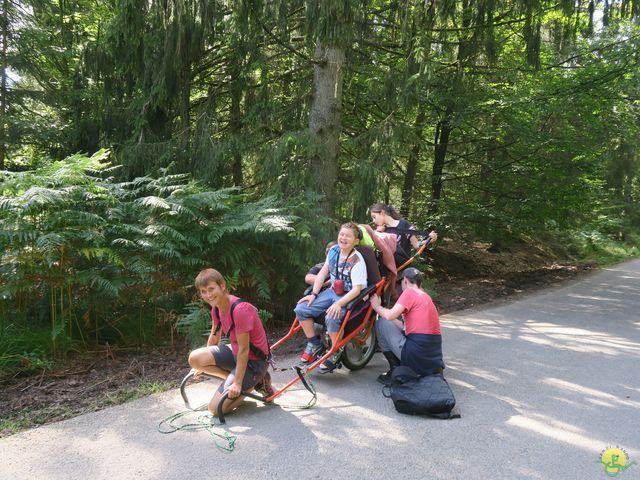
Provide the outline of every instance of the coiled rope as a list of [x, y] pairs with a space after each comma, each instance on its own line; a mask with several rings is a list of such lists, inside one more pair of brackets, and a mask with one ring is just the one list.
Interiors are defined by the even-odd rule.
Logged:
[[[230, 452], [234, 451], [237, 436], [232, 434], [221, 428], [225, 421], [223, 414], [218, 418], [208, 413], [204, 413], [207, 409], [207, 403], [193, 409], [189, 409], [169, 416], [160, 421], [157, 427], [158, 432], [164, 434], [174, 433], [178, 431], [198, 431], [205, 430], [209, 432], [212, 437], [217, 448], [223, 451]], [[305, 387], [312, 395], [309, 401], [305, 404], [284, 404], [266, 401], [266, 397], [244, 392], [244, 396], [258, 400], [269, 406], [277, 406], [287, 409], [310, 409], [317, 403], [317, 394], [314, 384], [307, 378], [304, 370], [297, 366], [293, 367]], [[184, 388], [187, 377], [181, 386], [181, 392], [186, 405], [190, 406], [184, 392]], [[184, 422], [184, 418], [196, 415], [195, 421]], [[226, 393], [220, 401], [219, 410], [226, 397]]]
[[[174, 433], [178, 431], [191, 431], [191, 432], [204, 430], [208, 431], [213, 438], [217, 448], [223, 451], [230, 452], [234, 450], [237, 437], [224, 430], [220, 429], [221, 423], [216, 423], [216, 417], [208, 413], [203, 413], [208, 406], [205, 404], [195, 409], [183, 411], [167, 417], [160, 422], [157, 427], [158, 432], [164, 434]], [[189, 421], [180, 424], [179, 420], [196, 415], [195, 421]]]

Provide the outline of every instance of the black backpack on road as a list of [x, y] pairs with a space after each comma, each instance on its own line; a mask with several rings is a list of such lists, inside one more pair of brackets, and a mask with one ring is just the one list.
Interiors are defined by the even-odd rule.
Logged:
[[456, 403], [452, 390], [442, 374], [437, 374], [425, 376], [420, 376], [408, 366], [399, 366], [393, 369], [390, 387], [383, 387], [383, 396], [391, 398], [397, 411], [401, 413], [416, 415], [425, 415], [441, 419], [460, 418], [459, 414], [451, 413]]

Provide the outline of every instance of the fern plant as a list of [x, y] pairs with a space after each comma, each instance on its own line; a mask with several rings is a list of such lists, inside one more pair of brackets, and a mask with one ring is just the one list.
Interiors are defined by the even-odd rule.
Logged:
[[[204, 267], [215, 267], [228, 276], [230, 286], [265, 310], [271, 310], [273, 295], [280, 296], [287, 288], [287, 272], [298, 272], [305, 261], [304, 242], [297, 242], [300, 234], [291, 229], [295, 219], [272, 198], [252, 199], [234, 189], [212, 191], [185, 175], [164, 175], [159, 178], [141, 177], [129, 182], [116, 182], [109, 176], [113, 168], [107, 161], [108, 152], [103, 151], [91, 157], [77, 155], [32, 172], [0, 172], [0, 299], [3, 304], [0, 315], [7, 315], [29, 328], [48, 327], [51, 339], [50, 350], [56, 354], [86, 344], [104, 341], [146, 341], [147, 319], [156, 325], [159, 309], [181, 311], [192, 294], [190, 286], [197, 272]], [[281, 251], [292, 252], [284, 258]]]
[[187, 339], [188, 343], [191, 347], [202, 346], [203, 342], [203, 338], [209, 334], [211, 327], [211, 316], [210, 309], [205, 307], [204, 303], [199, 301], [189, 302], [185, 307], [186, 313], [181, 316], [178, 320], [176, 326], [178, 332], [184, 333]]

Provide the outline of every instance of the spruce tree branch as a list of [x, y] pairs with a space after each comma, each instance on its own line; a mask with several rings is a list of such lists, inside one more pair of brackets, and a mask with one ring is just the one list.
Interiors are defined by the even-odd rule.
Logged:
[[[470, 182], [465, 182], [465, 186], [466, 185], [475, 189], [478, 191], [491, 194], [493, 196], [499, 199], [506, 199], [518, 202], [522, 200], [522, 193], [517, 193], [511, 194], [504, 192], [496, 192], [492, 190]], [[473, 175], [469, 175], [468, 178], [478, 177], [481, 174], [475, 174]], [[453, 179], [454, 180], [460, 179], [460, 177]]]
[[315, 62], [309, 57], [297, 50], [291, 46], [283, 42], [274, 34], [268, 29], [264, 23], [259, 22], [261, 26], [267, 35], [271, 37], [276, 43], [285, 48], [295, 55], [301, 58], [309, 63]]
[[[375, 49], [389, 53], [396, 56], [401, 57], [405, 55], [405, 51], [395, 51], [388, 47], [380, 43], [366, 40], [362, 40], [358, 41], [364, 45], [375, 48]], [[399, 45], [398, 48], [402, 48]]]
[[[466, 27], [444, 28], [434, 28], [430, 31], [437, 32], [459, 32], [472, 31], [489, 28], [494, 28], [499, 26], [510, 25], [521, 23], [527, 20], [528, 16], [524, 16], [517, 19], [500, 21], [491, 23], [471, 25]], [[556, 5], [549, 7], [538, 12], [533, 13], [531, 16], [538, 16], [556, 9], [561, 5], [557, 4]]]
[[620, 77], [629, 71], [628, 64], [625, 62], [623, 66], [604, 73], [603, 75], [581, 82], [576, 85], [563, 90], [559, 89], [548, 94], [538, 97], [539, 100], [545, 100], [545, 99], [557, 96], [564, 96], [580, 92], [586, 90], [591, 90], [591, 88], [607, 83], [610, 81]]
[[544, 69], [549, 70], [557, 68], [566, 63], [571, 62], [580, 58], [587, 55], [616, 47], [616, 46], [628, 43], [636, 39], [640, 38], [640, 34], [636, 34], [622, 40], [594, 47], [584, 52], [578, 53], [561, 61], [557, 63], [546, 66]]
[[[514, 194], [510, 194], [505, 192], [497, 192], [490, 189], [471, 182], [465, 181], [464, 184], [477, 190], [483, 192], [488, 193], [498, 198], [505, 198], [511, 200], [519, 201], [522, 199], [522, 195], [518, 193]], [[441, 176], [441, 183], [444, 184], [448, 182], [469, 180], [480, 177], [484, 173], [480, 172], [456, 175], [450, 175], [445, 172], [443, 172]]]
[[[483, 148], [479, 148], [467, 153], [457, 154], [448, 150], [448, 155], [456, 158], [456, 160], [465, 160], [472, 164], [476, 165], [485, 166], [493, 170], [489, 163], [473, 159], [480, 154], [484, 154], [490, 152], [502, 150], [506, 151], [507, 147], [517, 144], [519, 142], [515, 140], [510, 142], [493, 147]], [[501, 167], [504, 168], [518, 162], [515, 158], [512, 162], [508, 162]], [[496, 168], [496, 170], [500, 170], [500, 168]], [[444, 163], [449, 163], [449, 160]]]
[[[578, 53], [553, 64], [547, 65], [540, 69], [543, 71], [549, 71], [558, 68], [576, 70], [586, 67], [584, 65], [568, 66], [562, 66], [565, 64], [579, 59], [587, 55], [610, 49], [620, 45], [625, 44], [640, 37], [640, 34], [636, 34], [626, 39], [599, 46], [595, 47], [583, 52]], [[493, 75], [497, 72], [512, 71], [516, 71], [524, 73], [536, 73], [540, 71], [534, 69], [506, 67], [502, 68], [496, 66], [484, 65], [474, 65], [471, 68], [469, 73], [483, 75]]]

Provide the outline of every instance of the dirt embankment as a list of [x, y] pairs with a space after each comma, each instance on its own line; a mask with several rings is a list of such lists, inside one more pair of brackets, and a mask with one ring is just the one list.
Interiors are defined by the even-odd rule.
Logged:
[[497, 252], [491, 251], [489, 244], [477, 243], [467, 246], [445, 241], [436, 248], [431, 256], [430, 263], [435, 281], [435, 302], [441, 314], [501, 300], [514, 295], [531, 292], [558, 284], [592, 269], [592, 265], [578, 265], [574, 262], [556, 260], [551, 254], [533, 246], [525, 244], [518, 244], [506, 250]]
[[[169, 348], [146, 351], [138, 350], [114, 349], [107, 347], [58, 364], [53, 371], [45, 371], [30, 377], [0, 379], [0, 437], [23, 429], [60, 420], [122, 402], [138, 396], [175, 386], [188, 370], [186, 361], [188, 352], [186, 348]], [[491, 252], [486, 244], [463, 246], [443, 241], [427, 259], [433, 273], [426, 275], [434, 283], [436, 304], [441, 314], [501, 300], [560, 283], [590, 269], [590, 267], [556, 262], [541, 250], [527, 245], [519, 245], [503, 252]], [[279, 338], [278, 332], [271, 332], [273, 338]]]

